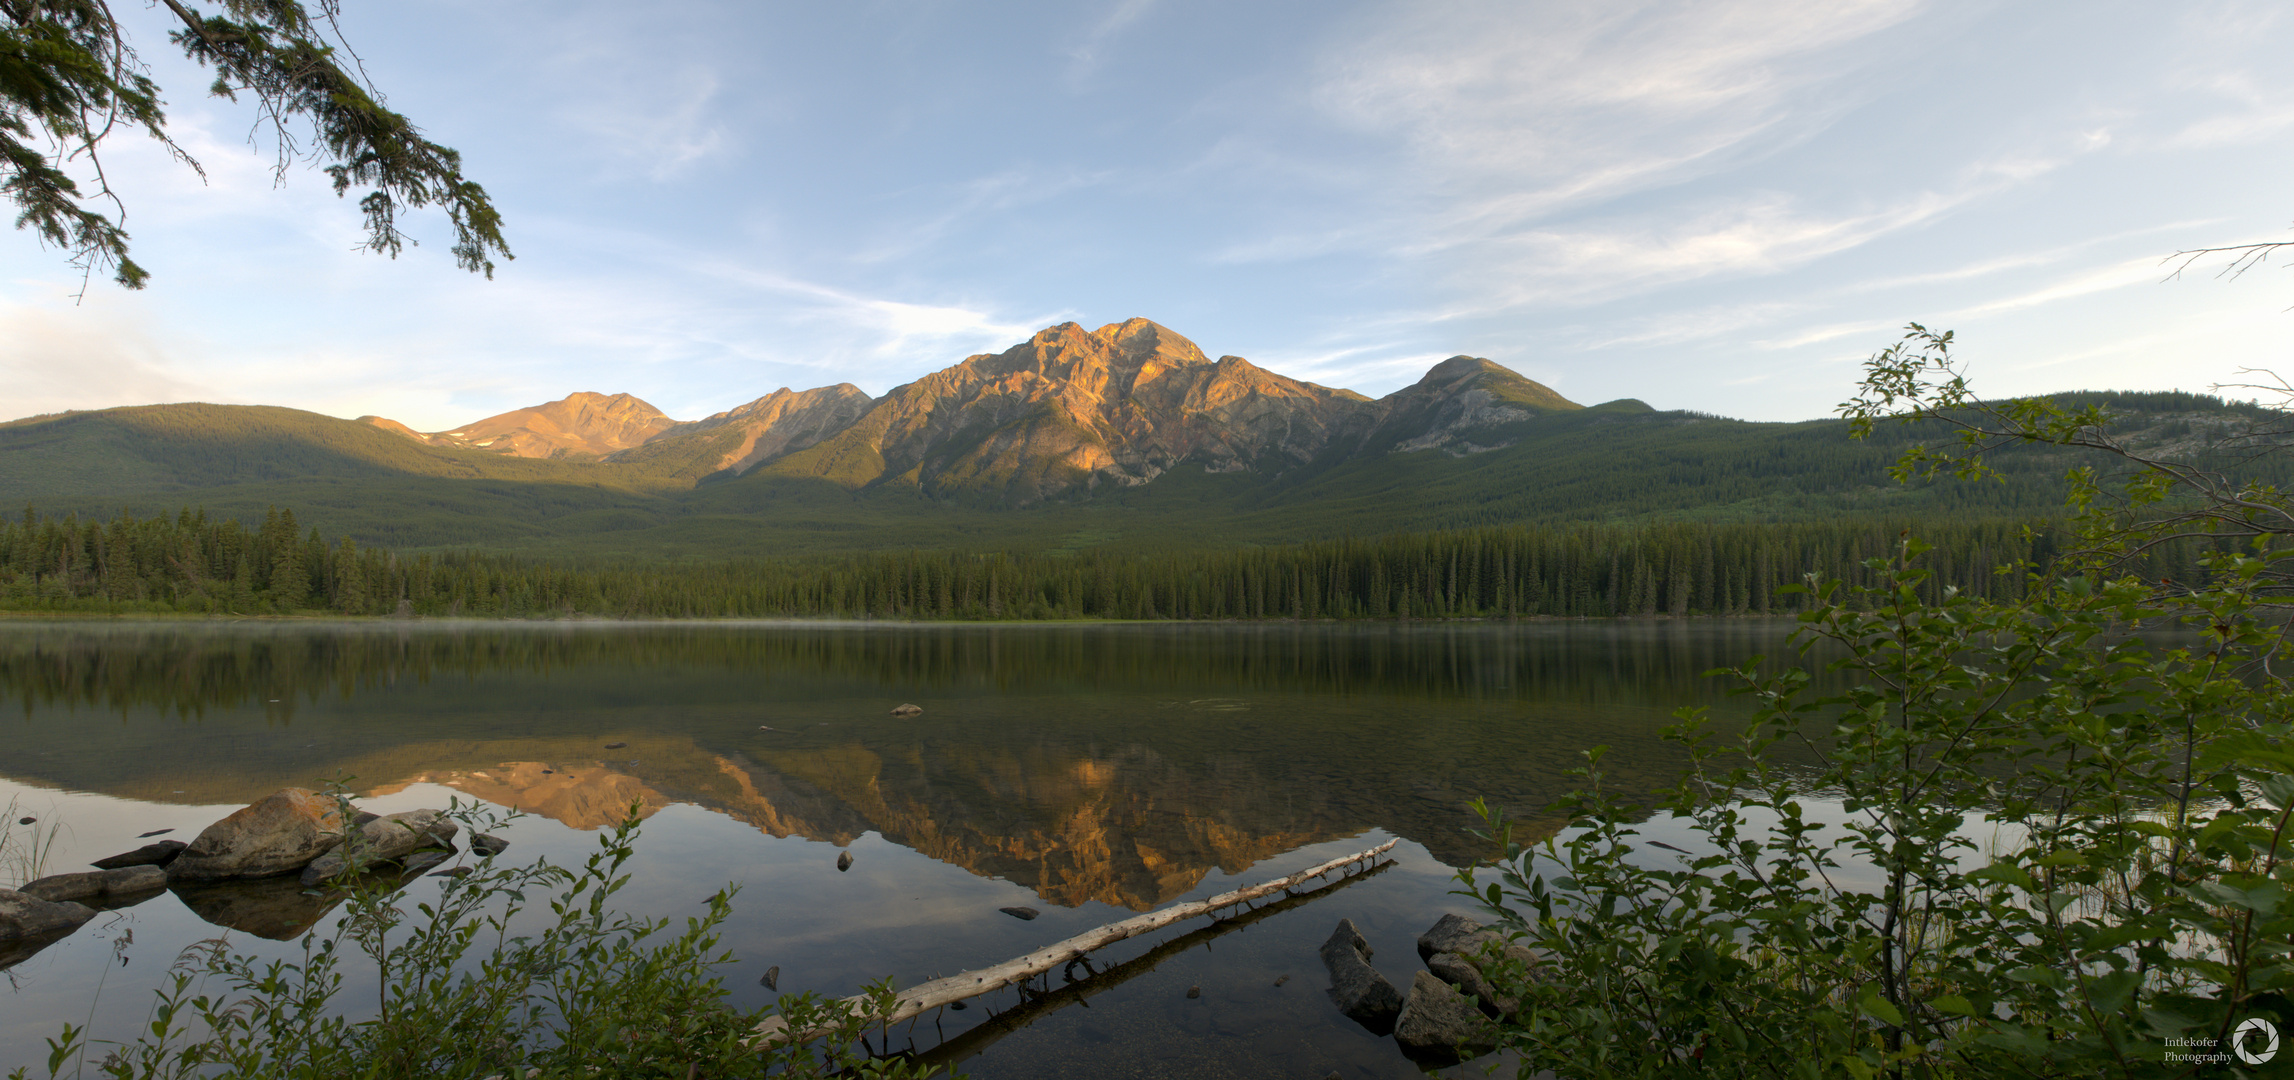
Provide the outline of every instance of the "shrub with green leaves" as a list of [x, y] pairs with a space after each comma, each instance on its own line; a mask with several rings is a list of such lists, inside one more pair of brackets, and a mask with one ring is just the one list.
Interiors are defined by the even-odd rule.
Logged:
[[[1504, 852], [1493, 870], [1460, 872], [1469, 889], [1542, 957], [1537, 973], [1499, 988], [1523, 1002], [1503, 1028], [1527, 1075], [1546, 1068], [1563, 1077], [2134, 1077], [2294, 1075], [2294, 1046], [2266, 1054], [2294, 1024], [2294, 749], [2277, 534], [2259, 531], [2207, 563], [2204, 582], [2162, 583], [2111, 574], [2114, 559], [2173, 528], [2129, 513], [2162, 505], [2180, 522], [2197, 521], [2172, 476], [2139, 467], [2116, 505], [2104, 506], [2092, 473], [2073, 486], [2088, 548], [2013, 603], [1928, 594], [1916, 538], [1868, 565], [1878, 585], [1817, 584], [1795, 640], [1801, 664], [1767, 668], [1758, 657], [1727, 673], [1756, 704], [1749, 722], [1726, 733], [1692, 710], [1670, 732], [1694, 763], [1654, 806], [1689, 840], [1652, 846], [1634, 826], [1651, 808], [1622, 805], [1603, 790], [1598, 750], [1579, 772], [1584, 786], [1557, 807], [1573, 826], [1534, 845], [1515, 844], [1501, 814], [1485, 811]], [[1948, 361], [1946, 335], [1874, 357], [1875, 378]], [[2081, 431], [2041, 404], [2004, 410], [2040, 434]], [[1844, 675], [1840, 693], [1816, 694], [1807, 667], [1821, 663]]]
[[[48, 1077], [94, 1075], [129, 1080], [188, 1077], [301, 1078], [312, 1080], [526, 1077], [700, 1078], [853, 1076], [895, 1078], [930, 1075], [918, 1065], [868, 1056], [863, 1037], [895, 1003], [889, 982], [871, 988], [871, 1007], [857, 1010], [809, 995], [783, 995], [777, 1007], [796, 1029], [828, 1032], [806, 1045], [761, 1045], [752, 1032], [769, 1010], [736, 1012], [714, 970], [732, 960], [718, 949], [717, 928], [730, 913], [732, 888], [711, 895], [707, 912], [675, 932], [671, 921], [617, 914], [608, 902], [624, 885], [640, 827], [634, 807], [578, 872], [539, 861], [521, 866], [490, 857], [468, 876], [446, 879], [436, 902], [404, 903], [402, 875], [388, 868], [345, 873], [326, 884], [344, 893], [347, 912], [328, 933], [310, 935], [296, 960], [266, 960], [233, 952], [227, 939], [214, 939], [185, 950], [136, 1041], [91, 1048], [86, 1030], [69, 1025], [50, 1044]], [[340, 998], [352, 967], [370, 967], [378, 1007], [364, 1019], [347, 1015]], [[481, 808], [457, 806], [451, 813], [475, 831], [495, 827], [502, 819]], [[543, 903], [552, 918], [528, 921], [529, 905]]]

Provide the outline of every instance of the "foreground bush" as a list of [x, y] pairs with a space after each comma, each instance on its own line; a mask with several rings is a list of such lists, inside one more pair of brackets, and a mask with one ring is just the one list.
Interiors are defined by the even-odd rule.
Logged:
[[[225, 938], [202, 942], [180, 956], [143, 1032], [131, 1043], [90, 1047], [86, 1030], [69, 1025], [51, 1042], [47, 1076], [84, 1075], [88, 1058], [97, 1075], [125, 1080], [200, 1077], [327, 1080], [421, 1078], [698, 1078], [855, 1076], [896, 1078], [928, 1075], [914, 1065], [875, 1059], [854, 1050], [871, 1026], [870, 1011], [852, 1013], [808, 995], [782, 997], [779, 1007], [797, 1029], [830, 1032], [808, 1047], [752, 1046], [751, 1032], [767, 1011], [734, 1012], [713, 969], [732, 961], [718, 950], [717, 927], [730, 913], [731, 889], [712, 895], [707, 913], [673, 934], [671, 923], [613, 913], [607, 901], [630, 880], [621, 870], [632, 854], [640, 826], [634, 813], [609, 833], [579, 873], [547, 864], [509, 865], [490, 858], [467, 877], [445, 879], [438, 902], [403, 906], [396, 874], [345, 875], [330, 884], [347, 892], [346, 912], [329, 934], [307, 936], [300, 959], [266, 961], [232, 952]], [[371, 963], [378, 1008], [363, 1020], [344, 1015], [345, 960], [355, 952]], [[555, 917], [535, 933], [516, 932], [533, 896]], [[458, 807], [455, 815], [476, 831], [498, 823], [478, 810]], [[890, 1010], [892, 990], [876, 987], [875, 1016]]]
[[[2294, 1075], [2294, 922], [2294, 761], [2279, 539], [2294, 523], [2276, 492], [2231, 486], [2245, 506], [2220, 503], [2170, 469], [2142, 459], [2116, 502], [2091, 473], [2073, 477], [2086, 550], [2014, 604], [1931, 594], [1917, 540], [1870, 564], [1876, 586], [1817, 585], [1796, 644], [1847, 675], [1845, 693], [1814, 697], [1804, 665], [1765, 673], [1757, 657], [1731, 674], [1758, 707], [1742, 731], [1724, 737], [1693, 711], [1668, 735], [1691, 751], [1693, 767], [1657, 804], [1692, 840], [1652, 847], [1629, 825], [1647, 809], [1620, 805], [1602, 790], [1598, 751], [1561, 809], [1577, 826], [1530, 848], [1512, 842], [1500, 815], [1489, 814], [1505, 850], [1494, 875], [1460, 875], [1543, 959], [1542, 971], [1500, 988], [1523, 1002], [1504, 1030], [1525, 1066], [1567, 1077], [2142, 1077]], [[1971, 404], [1944, 354], [1950, 338], [1915, 329], [1912, 346], [1876, 356], [1863, 407], [1909, 400], [1928, 414]], [[2023, 401], [1987, 414], [2006, 423], [1968, 442], [1969, 454], [1915, 456], [1906, 466], [1979, 473], [1987, 437], [2095, 443], [2102, 419]], [[2245, 538], [2252, 553], [2210, 559], [2203, 580], [2163, 582], [2113, 572], [2155, 538], [2196, 532]], [[1792, 743], [1813, 768], [1780, 764], [1778, 746]], [[1817, 821], [1816, 805], [1837, 805], [1845, 821]]]

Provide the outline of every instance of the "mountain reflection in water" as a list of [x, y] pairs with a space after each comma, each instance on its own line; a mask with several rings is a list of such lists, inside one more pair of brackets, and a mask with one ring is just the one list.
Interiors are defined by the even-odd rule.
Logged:
[[[386, 793], [427, 781], [586, 829], [679, 803], [701, 806], [769, 833], [845, 844], [870, 831], [937, 860], [1029, 887], [1050, 904], [1149, 908], [1188, 891], [1214, 869], [1230, 874], [1302, 846], [1384, 827], [1456, 866], [1480, 856], [1469, 799], [1534, 809], [1565, 791], [1586, 747], [1611, 745], [1612, 788], [1644, 791], [1671, 778], [1679, 759], [1656, 735], [1681, 703], [1724, 704], [1706, 670], [1781, 649], [1788, 623], [1709, 621], [1611, 623], [1133, 626], [845, 626], [737, 624], [17, 624], [0, 626], [0, 686], [22, 711], [4, 723], [10, 780], [163, 803], [237, 803], [344, 774], [359, 792]], [[888, 715], [902, 701], [925, 707], [918, 717]]]

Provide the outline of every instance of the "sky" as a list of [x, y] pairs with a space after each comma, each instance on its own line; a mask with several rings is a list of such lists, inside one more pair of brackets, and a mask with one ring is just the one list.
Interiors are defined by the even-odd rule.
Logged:
[[1140, 315], [1283, 374], [1382, 396], [1455, 353], [1489, 357], [1586, 404], [1622, 398], [1766, 421], [1823, 417], [1853, 394], [1862, 361], [1916, 322], [1953, 331], [1977, 390], [1990, 396], [2101, 388], [2206, 390], [2258, 367], [2294, 373], [2294, 278], [2276, 262], [2230, 281], [2209, 262], [2173, 278], [2174, 251], [2294, 237], [2294, 9], [2281, 2], [1925, 2], [1886, 0], [1383, 2], [1376, 0], [754, 3], [741, 0], [349, 0], [344, 28], [375, 85], [495, 197], [515, 256], [489, 281], [455, 269], [436, 215], [408, 222], [421, 245], [395, 260], [358, 252], [359, 214], [308, 166], [279, 172], [249, 106], [207, 97], [208, 76], [169, 51], [163, 9], [115, 4], [168, 97], [171, 134], [205, 166], [205, 181], [146, 139], [115, 137], [104, 161], [150, 287], [135, 293], [81, 275], [27, 232], [0, 233], [0, 417], [185, 400], [286, 405], [344, 417], [380, 414], [432, 431], [579, 391], [631, 392], [680, 419], [697, 419], [774, 391], [850, 382], [873, 394], [1064, 320], [1092, 327]]

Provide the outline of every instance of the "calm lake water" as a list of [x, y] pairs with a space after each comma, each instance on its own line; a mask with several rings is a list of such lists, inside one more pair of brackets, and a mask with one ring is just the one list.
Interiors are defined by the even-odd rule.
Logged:
[[[1678, 705], [1738, 708], [1704, 672], [1754, 653], [1783, 654], [1789, 622], [1709, 620], [1410, 625], [932, 626], [743, 624], [257, 623], [0, 623], [0, 800], [64, 828], [43, 872], [74, 871], [161, 828], [181, 839], [262, 795], [343, 775], [374, 812], [442, 806], [453, 796], [523, 809], [505, 858], [577, 863], [633, 801], [648, 815], [623, 911], [683, 918], [726, 883], [741, 887], [723, 943], [739, 961], [724, 976], [742, 1007], [769, 1001], [759, 976], [778, 965], [780, 990], [844, 995], [887, 975], [901, 985], [997, 962], [1129, 914], [1229, 890], [1399, 837], [1391, 867], [1220, 934], [1199, 919], [1109, 951], [1135, 963], [1082, 1006], [1024, 1010], [1008, 991], [899, 1032], [894, 1044], [940, 1055], [972, 1076], [1411, 1077], [1418, 1067], [1335, 1011], [1316, 949], [1342, 916], [1361, 926], [1386, 977], [1405, 988], [1418, 966], [1414, 937], [1445, 912], [1475, 913], [1449, 875], [1484, 854], [1468, 799], [1532, 809], [1565, 792], [1583, 749], [1606, 743], [1614, 786], [1643, 791], [1670, 781], [1680, 758], [1657, 738]], [[328, 913], [289, 889], [261, 905], [171, 894], [110, 914], [6, 971], [0, 994], [0, 1070], [45, 1059], [44, 1036], [92, 1019], [96, 1039], [130, 1037], [177, 952], [225, 930], [236, 949], [286, 956]], [[1016, 904], [1044, 912], [1026, 923], [996, 910]], [[409, 897], [435, 895], [437, 879], [419, 879]]]

